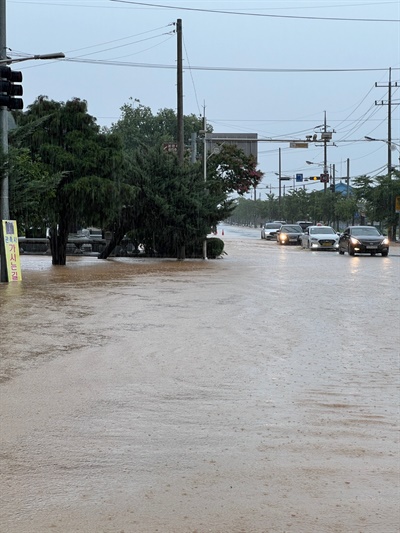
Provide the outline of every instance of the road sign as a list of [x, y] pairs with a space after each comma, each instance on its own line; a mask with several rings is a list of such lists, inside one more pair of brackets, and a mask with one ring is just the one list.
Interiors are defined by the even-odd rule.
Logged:
[[178, 144], [176, 143], [170, 142], [166, 142], [164, 143], [163, 144], [163, 150], [169, 152], [177, 152], [178, 146]]
[[290, 148], [308, 148], [308, 143], [306, 142], [290, 142]]
[[303, 182], [303, 175], [302, 173], [298, 173], [297, 175], [296, 173], [296, 182]]

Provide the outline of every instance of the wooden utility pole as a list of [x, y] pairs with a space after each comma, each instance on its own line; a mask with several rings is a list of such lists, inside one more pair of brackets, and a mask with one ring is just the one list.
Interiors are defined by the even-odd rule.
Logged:
[[388, 105], [388, 117], [387, 150], [387, 171], [389, 176], [391, 176], [392, 170], [392, 135], [391, 131], [392, 115], [392, 105], [397, 105], [399, 104], [396, 102], [393, 104], [392, 101], [392, 87], [398, 87], [398, 82], [391, 82], [391, 68], [389, 68], [389, 78], [387, 84], [381, 84], [375, 83], [375, 87], [388, 87], [388, 100], [375, 101], [375, 105]]
[[[392, 125], [392, 105], [398, 105], [398, 103], [393, 104], [392, 99], [392, 87], [398, 87], [398, 82], [391, 82], [391, 68], [389, 68], [388, 80], [388, 84], [381, 84], [375, 83], [375, 87], [388, 87], [388, 100], [375, 101], [375, 105], [388, 105], [388, 126], [387, 141], [385, 141], [387, 145], [387, 171], [389, 179], [391, 179], [393, 170], [392, 163], [392, 131], [391, 133]], [[391, 190], [391, 194], [390, 201], [393, 219], [393, 220], [389, 222], [389, 230], [388, 235], [390, 239], [395, 242], [396, 240], [396, 231], [397, 225], [395, 207], [395, 200], [393, 190]]]
[[182, 47], [182, 20], [178, 19], [176, 23], [177, 43], [177, 150], [178, 160], [180, 164], [183, 164], [184, 158], [184, 134], [183, 111], [183, 70]]

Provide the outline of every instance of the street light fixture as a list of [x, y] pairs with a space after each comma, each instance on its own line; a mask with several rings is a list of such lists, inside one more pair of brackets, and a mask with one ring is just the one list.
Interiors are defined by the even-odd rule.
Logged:
[[[368, 136], [364, 136], [364, 139], [368, 141], [373, 141], [382, 142], [388, 145], [388, 146], [391, 151], [396, 151], [396, 149], [399, 153], [399, 162], [400, 160], [400, 144], [394, 143], [393, 141], [389, 141], [385, 139], [381, 139], [375, 138]], [[391, 165], [391, 157], [389, 157], [388, 168], [388, 172], [390, 173], [393, 169]]]
[[60, 59], [65, 58], [65, 54], [61, 52], [57, 52], [59, 53], [43, 54], [37, 54], [20, 58], [5, 58], [0, 60], [0, 65], [10, 64], [31, 60], [47, 60]]

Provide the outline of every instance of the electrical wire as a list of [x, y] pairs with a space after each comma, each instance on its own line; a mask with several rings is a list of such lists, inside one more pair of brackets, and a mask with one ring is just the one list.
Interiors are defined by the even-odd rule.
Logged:
[[[303, 69], [293, 68], [282, 69], [276, 68], [259, 68], [237, 67], [221, 67], [199, 66], [188, 66], [185, 70], [216, 71], [241, 72], [254, 72], [277, 73], [324, 73], [329, 72], [336, 73], [341, 72], [345, 73], [364, 72], [381, 72], [389, 70], [385, 67], [377, 68], [336, 68], [332, 69], [326, 68]], [[142, 63], [121, 62], [106, 60], [89, 60], [70, 58], [66, 57], [63, 61], [76, 62], [81, 62], [113, 66], [120, 66], [136, 68], [175, 69], [177, 65]], [[394, 67], [391, 71], [400, 70], [400, 67]]]
[[381, 22], [396, 23], [400, 22], [400, 19], [371, 19], [355, 18], [333, 17], [319, 17], [309, 16], [287, 15], [281, 15], [258, 13], [251, 13], [231, 11], [206, 9], [202, 8], [193, 8], [187, 7], [166, 5], [132, 1], [133, 0], [110, 0], [111, 2], [118, 3], [136, 5], [159, 8], [179, 10], [217, 14], [236, 15], [242, 16], [261, 17], [270, 18], [293, 19], [318, 20], [359, 22]]

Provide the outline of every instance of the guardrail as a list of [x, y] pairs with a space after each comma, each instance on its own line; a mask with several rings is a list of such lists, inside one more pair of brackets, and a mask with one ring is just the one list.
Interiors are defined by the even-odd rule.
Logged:
[[[77, 238], [69, 238], [67, 245], [67, 254], [69, 254], [100, 253], [106, 246], [106, 239], [95, 238], [79, 237]], [[19, 245], [20, 253], [22, 254], [26, 253], [31, 254], [35, 253], [49, 255], [51, 254], [50, 247], [50, 240], [47, 238], [33, 238], [19, 237]]]

